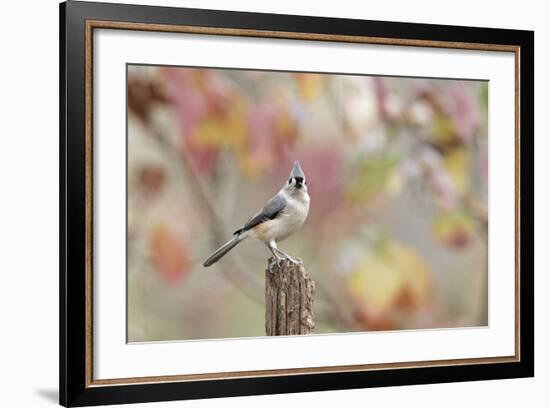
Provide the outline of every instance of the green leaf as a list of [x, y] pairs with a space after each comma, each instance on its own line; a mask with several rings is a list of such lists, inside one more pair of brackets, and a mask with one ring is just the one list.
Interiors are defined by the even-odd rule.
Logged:
[[360, 203], [368, 200], [381, 191], [386, 187], [388, 181], [396, 167], [398, 158], [386, 155], [380, 155], [378, 156], [370, 156], [364, 159], [360, 165], [356, 175], [346, 192], [346, 197], [353, 203]]

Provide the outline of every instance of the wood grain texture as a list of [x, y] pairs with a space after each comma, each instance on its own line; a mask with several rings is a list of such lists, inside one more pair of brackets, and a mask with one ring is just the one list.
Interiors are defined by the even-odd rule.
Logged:
[[266, 296], [266, 313], [265, 320], [267, 336], [308, 334], [313, 332], [315, 321], [313, 309], [315, 289], [315, 283], [308, 275], [303, 264], [297, 265], [289, 261], [275, 262], [272, 257], [268, 262], [268, 266], [266, 270], [265, 290]]

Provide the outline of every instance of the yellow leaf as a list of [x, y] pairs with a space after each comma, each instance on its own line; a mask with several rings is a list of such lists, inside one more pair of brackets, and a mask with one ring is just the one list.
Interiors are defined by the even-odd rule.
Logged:
[[323, 75], [307, 73], [297, 73], [296, 76], [297, 84], [299, 93], [303, 100], [310, 102], [318, 98], [321, 93], [324, 81], [324, 77]]
[[453, 142], [456, 137], [456, 134], [454, 125], [450, 118], [446, 116], [439, 114], [433, 115], [432, 126], [432, 133], [434, 142], [440, 146], [444, 146], [449, 144]]
[[272, 160], [272, 155], [269, 151], [265, 151], [254, 152], [252, 155], [248, 152], [243, 152], [238, 155], [239, 159], [238, 160], [239, 169], [243, 175], [245, 177], [249, 179], [255, 179], [259, 177], [266, 168], [270, 167]]
[[395, 197], [399, 195], [402, 190], [403, 186], [403, 178], [400, 172], [394, 171], [388, 178], [386, 184], [386, 191], [390, 196]]
[[424, 304], [430, 301], [432, 289], [431, 271], [425, 260], [418, 255], [412, 248], [401, 245], [394, 245], [392, 249], [392, 255], [398, 268], [404, 271], [406, 275], [407, 286], [410, 293], [415, 304]]
[[455, 186], [457, 192], [461, 194], [465, 193], [468, 190], [470, 182], [470, 153], [464, 148], [455, 148], [443, 156], [443, 165], [449, 174]]
[[282, 141], [291, 141], [296, 139], [298, 131], [295, 121], [290, 116], [287, 112], [285, 112], [277, 118], [275, 122], [275, 135]]
[[443, 212], [437, 215], [434, 220], [432, 226], [432, 230], [436, 238], [441, 242], [453, 248], [461, 248], [467, 246], [472, 240], [475, 230], [475, 223], [471, 216], [466, 213], [459, 211], [454, 212]]
[[432, 291], [432, 282], [431, 271], [427, 263], [411, 248], [403, 244], [388, 240], [376, 249], [367, 252], [349, 278], [348, 287], [355, 304], [366, 324], [375, 327], [382, 321], [385, 328], [389, 327], [397, 312], [402, 310], [409, 311], [430, 302]]
[[401, 287], [403, 279], [403, 271], [392, 267], [393, 266], [381, 257], [371, 255], [364, 258], [355, 271], [350, 277], [349, 284], [350, 291], [352, 295], [359, 303], [363, 303], [368, 309], [371, 315], [378, 316], [384, 313], [389, 307], [397, 295]]
[[226, 132], [226, 137], [230, 140], [230, 144], [234, 146], [242, 146], [246, 141], [248, 137], [248, 128], [246, 122], [246, 106], [242, 103], [235, 103], [228, 113], [223, 124]]
[[246, 123], [246, 107], [244, 103], [237, 101], [223, 114], [210, 114], [200, 122], [193, 132], [190, 139], [194, 145], [201, 147], [206, 147], [215, 148], [226, 147], [241, 148], [245, 143], [248, 137], [248, 129]]

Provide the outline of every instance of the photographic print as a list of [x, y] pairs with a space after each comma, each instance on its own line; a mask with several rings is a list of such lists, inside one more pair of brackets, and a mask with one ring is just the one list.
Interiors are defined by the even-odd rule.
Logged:
[[144, 65], [127, 64], [127, 342], [138, 342], [233, 338], [271, 334], [321, 334], [387, 330], [434, 329], [481, 326], [488, 325], [487, 241], [488, 159], [488, 81], [443, 79]]

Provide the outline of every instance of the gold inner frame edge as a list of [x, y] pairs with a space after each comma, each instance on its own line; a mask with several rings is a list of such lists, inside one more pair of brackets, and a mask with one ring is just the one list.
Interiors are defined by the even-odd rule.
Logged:
[[[476, 43], [362, 36], [323, 34], [261, 30], [207, 27], [95, 20], [86, 20], [85, 31], [85, 168], [85, 307], [86, 311], [85, 324], [86, 331], [85, 358], [85, 388], [105, 386], [213, 380], [276, 376], [290, 376], [295, 375], [412, 368], [504, 363], [521, 361], [520, 349], [520, 183], [520, 46], [512, 45]], [[515, 354], [511, 356], [470, 358], [403, 362], [311, 367], [227, 372], [104, 379], [93, 379], [93, 33], [93, 29], [115, 29], [137, 31], [182, 33], [193, 34], [321, 41], [419, 47], [458, 49], [501, 52], [513, 52], [515, 59], [515, 299]]]

